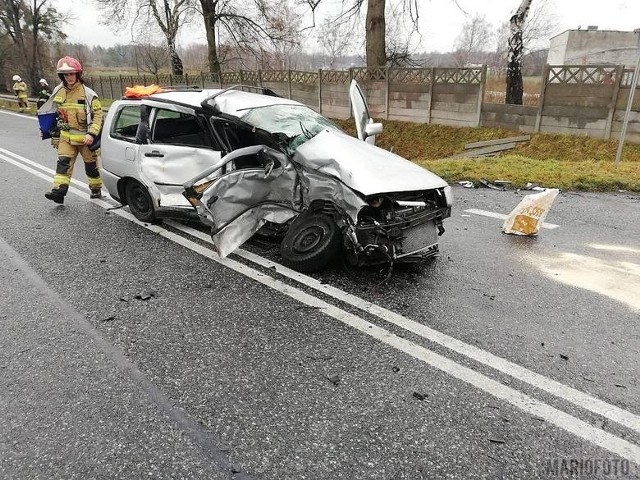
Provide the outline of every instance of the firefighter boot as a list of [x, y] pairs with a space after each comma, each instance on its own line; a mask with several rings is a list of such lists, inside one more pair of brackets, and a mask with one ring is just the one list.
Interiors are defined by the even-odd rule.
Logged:
[[65, 195], [57, 189], [53, 189], [49, 192], [45, 193], [45, 197], [50, 200], [54, 202], [59, 204], [63, 204]]
[[92, 189], [90, 194], [90, 198], [93, 199], [97, 199], [102, 198], [102, 194], [101, 189]]

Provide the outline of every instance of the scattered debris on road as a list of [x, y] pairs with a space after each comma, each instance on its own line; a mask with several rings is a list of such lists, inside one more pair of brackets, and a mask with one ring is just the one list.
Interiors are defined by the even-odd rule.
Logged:
[[487, 188], [493, 189], [495, 190], [504, 191], [506, 190], [504, 186], [499, 186], [484, 179], [479, 180], [480, 185], [481, 185]]
[[157, 294], [155, 290], [150, 289], [146, 289], [141, 292], [135, 296], [136, 299], [143, 300], [148, 300], [152, 298], [155, 298]]
[[420, 401], [424, 401], [427, 397], [429, 395], [416, 392], [414, 391], [412, 395], [413, 395], [413, 397]]

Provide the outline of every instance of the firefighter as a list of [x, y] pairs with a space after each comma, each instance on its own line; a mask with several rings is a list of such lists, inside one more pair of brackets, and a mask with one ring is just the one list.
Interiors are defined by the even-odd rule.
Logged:
[[42, 77], [39, 81], [38, 93], [37, 108], [39, 109], [49, 98], [51, 94], [51, 89], [48, 84], [47, 80]]
[[24, 113], [24, 110], [29, 108], [28, 101], [27, 86], [25, 82], [21, 78], [19, 75], [14, 75], [13, 78], [14, 83], [13, 88], [14, 93], [18, 99], [19, 111]]
[[58, 158], [56, 172], [50, 192], [45, 193], [45, 197], [59, 204], [63, 203], [68, 190], [76, 158], [80, 154], [83, 158], [89, 187], [91, 192], [90, 198], [100, 198], [102, 183], [98, 167], [99, 141], [103, 115], [100, 101], [96, 92], [85, 86], [82, 77], [82, 67], [79, 61], [66, 55], [58, 61], [56, 69], [62, 83], [55, 88], [50, 99], [42, 108], [46, 109], [51, 101], [57, 109], [57, 126], [59, 130], [59, 138], [52, 138], [52, 145], [57, 148]]

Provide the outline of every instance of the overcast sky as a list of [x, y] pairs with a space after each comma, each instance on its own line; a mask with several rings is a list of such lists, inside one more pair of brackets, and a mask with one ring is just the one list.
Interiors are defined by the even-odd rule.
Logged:
[[[485, 15], [487, 21], [497, 27], [503, 22], [508, 21], [510, 14], [516, 10], [522, 0], [457, 0], [457, 6], [455, 0], [419, 0], [424, 4], [421, 14], [421, 26], [422, 40], [417, 51], [436, 51], [445, 52], [453, 50], [453, 45], [465, 21], [475, 14]], [[554, 35], [569, 29], [586, 28], [590, 25], [597, 25], [600, 30], [625, 30], [630, 31], [640, 27], [640, 0], [544, 0], [548, 4], [547, 9], [554, 17], [557, 28]], [[62, 11], [72, 11], [75, 18], [72, 24], [64, 29], [69, 41], [93, 45], [112, 46], [116, 44], [128, 44], [131, 40], [131, 32], [126, 29], [115, 33], [99, 23], [99, 13], [89, 0], [53, 0]], [[206, 43], [202, 25], [194, 23], [185, 27], [180, 35], [179, 46], [185, 46], [194, 43]], [[302, 26], [311, 24], [310, 16], [303, 18]], [[543, 0], [533, 0], [533, 8]]]

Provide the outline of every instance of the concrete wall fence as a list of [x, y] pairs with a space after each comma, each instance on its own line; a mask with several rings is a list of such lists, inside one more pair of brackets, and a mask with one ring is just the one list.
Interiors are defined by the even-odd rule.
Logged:
[[[166, 75], [131, 75], [86, 77], [87, 84], [103, 98], [119, 99], [126, 86], [157, 84], [164, 86], [193, 86], [211, 88], [224, 88], [241, 84], [270, 88], [279, 95], [305, 103], [330, 118], [345, 119], [351, 116], [348, 91], [351, 80], [356, 79], [365, 93], [371, 115], [376, 119], [383, 119], [471, 127], [500, 127], [528, 133], [553, 133], [588, 136], [606, 140], [619, 138], [631, 90], [633, 71], [616, 65], [572, 65], [552, 66], [547, 65], [544, 71], [537, 106], [507, 105], [483, 102], [487, 73], [486, 66], [474, 68], [353, 68], [346, 71], [320, 70], [316, 72], [287, 70], [279, 71], [262, 70], [224, 73], [220, 76], [207, 73], [180, 76]], [[640, 94], [635, 93], [625, 139], [630, 142], [640, 143]]]

